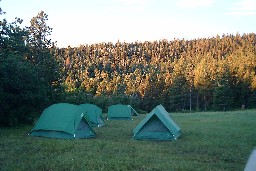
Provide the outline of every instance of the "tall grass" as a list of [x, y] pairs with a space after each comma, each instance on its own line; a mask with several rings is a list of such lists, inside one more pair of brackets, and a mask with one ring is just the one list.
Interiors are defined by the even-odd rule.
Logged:
[[96, 128], [97, 137], [92, 139], [70, 140], [64, 140], [35, 137], [31, 137], [27, 135], [33, 126], [27, 126], [12, 128], [0, 128], [0, 170], [101, 170], [193, 170], [214, 170], [219, 171], [224, 170], [239, 171], [243, 169], [252, 150], [256, 145], [256, 110], [243, 110], [245, 111], [221, 112], [207, 112], [186, 114], [184, 113], [172, 113], [171, 115], [176, 123], [182, 128], [182, 135], [177, 141], [140, 141], [132, 139], [132, 130], [146, 115], [141, 115], [130, 120], [122, 121], [120, 120], [116, 121], [112, 120], [106, 121], [106, 127]]

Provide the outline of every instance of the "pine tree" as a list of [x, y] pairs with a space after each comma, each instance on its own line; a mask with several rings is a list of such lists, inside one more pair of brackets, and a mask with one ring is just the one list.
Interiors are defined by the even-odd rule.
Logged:
[[[194, 81], [194, 85], [197, 90], [199, 93], [198, 97], [199, 96], [201, 96], [203, 100], [204, 106], [204, 110], [207, 110], [209, 106], [210, 102], [211, 104], [212, 93], [214, 86], [213, 81], [215, 76], [216, 66], [215, 68], [216, 63], [214, 59], [211, 57], [206, 57], [202, 59], [201, 60], [197, 65], [194, 71], [195, 75]], [[197, 98], [199, 101], [199, 97]], [[196, 103], [199, 104], [199, 102]], [[196, 107], [199, 108], [199, 106]]]
[[179, 77], [181, 78], [177, 78], [174, 80], [173, 81], [172, 85], [169, 90], [170, 110], [173, 111], [180, 111], [184, 110], [187, 104], [186, 103], [187, 98], [186, 87], [184, 90], [185, 84], [186, 86], [186, 81], [184, 77]]
[[[61, 90], [60, 87], [60, 69], [57, 62], [56, 58], [54, 56], [54, 48], [55, 50], [54, 44], [48, 36], [50, 36], [53, 29], [48, 26], [47, 25], [48, 15], [43, 11], [42, 11], [37, 14], [37, 16], [32, 18], [30, 22], [31, 24], [28, 28], [27, 26], [28, 35], [26, 41], [30, 49], [30, 53], [28, 54], [27, 59], [33, 63], [38, 69], [38, 73], [39, 77], [38, 79], [45, 81], [46, 84], [48, 84], [49, 91], [48, 92], [50, 97], [54, 99], [57, 93], [56, 89], [57, 90]], [[70, 80], [71, 83], [74, 80]]]
[[[5, 13], [0, 6], [0, 15], [5, 14]], [[1, 0], [0, 1], [1, 3]]]
[[173, 77], [171, 86], [169, 90], [170, 104], [170, 110], [173, 111], [181, 111], [185, 109], [189, 103], [186, 102], [189, 101], [188, 95], [189, 89], [188, 83], [186, 80], [185, 76], [187, 64], [184, 58], [182, 56], [179, 60], [174, 62], [174, 66], [172, 75]]
[[213, 98], [213, 108], [216, 110], [223, 110], [223, 111], [232, 109], [234, 102], [234, 95], [230, 85], [230, 75], [228, 69], [226, 65], [223, 66], [226, 68], [222, 68], [222, 73], [218, 73], [223, 75], [217, 75], [216, 85], [217, 84], [215, 88], [214, 87]]

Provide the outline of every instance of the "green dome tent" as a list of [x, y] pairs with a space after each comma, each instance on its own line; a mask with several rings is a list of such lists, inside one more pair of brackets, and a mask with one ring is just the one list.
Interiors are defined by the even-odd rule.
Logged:
[[169, 114], [162, 105], [159, 105], [156, 107], [148, 114], [146, 116], [137, 126], [134, 130], [133, 128], [133, 134], [135, 139], [139, 139], [158, 140], [174, 140], [178, 138], [181, 134], [181, 130], [179, 126], [173, 121], [169, 115]]
[[106, 117], [110, 120], [130, 120], [131, 118], [131, 108], [129, 106], [121, 104], [117, 104], [115, 105], [109, 106], [108, 109], [108, 117]]
[[31, 136], [36, 136], [53, 138], [68, 139], [74, 139], [87, 138], [94, 137], [96, 136], [85, 116], [83, 109], [76, 105], [65, 103], [58, 103], [60, 104], [56, 104], [52, 105], [44, 110], [38, 121], [35, 126], [30, 133]]
[[91, 122], [89, 123], [93, 126], [97, 126], [99, 127], [105, 125], [105, 123], [103, 119], [102, 118], [102, 109], [101, 109], [97, 106], [93, 104], [80, 104], [79, 107], [81, 107], [86, 113], [87, 119]]

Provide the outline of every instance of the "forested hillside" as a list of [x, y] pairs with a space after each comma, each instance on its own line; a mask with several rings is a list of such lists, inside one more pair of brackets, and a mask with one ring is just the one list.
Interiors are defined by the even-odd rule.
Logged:
[[[53, 29], [47, 25], [48, 15], [42, 11], [32, 18], [28, 27], [21, 27], [22, 19], [16, 18], [14, 22], [9, 22], [4, 19], [0, 22], [0, 125], [15, 125], [21, 123], [32, 123], [48, 105], [55, 103], [66, 102], [77, 104], [90, 102], [98, 105], [105, 113], [108, 106], [117, 103], [131, 104], [136, 110], [151, 111], [156, 105], [161, 104], [169, 111], [231, 110], [235, 109], [256, 107], [256, 33], [230, 35], [226, 34], [210, 38], [190, 40], [183, 40], [175, 39], [170, 41], [166, 40], [127, 43], [123, 42], [91, 44], [73, 48], [58, 48], [49, 38]], [[4, 13], [0, 7], [0, 16]]]
[[176, 39], [171, 41], [163, 40], [151, 42], [141, 42], [127, 43], [123, 42], [111, 43], [103, 43], [88, 45], [81, 45], [81, 47], [56, 49], [55, 57], [60, 62], [62, 73], [62, 79], [66, 86], [66, 91], [73, 92], [83, 92], [87, 95], [98, 97], [111, 97], [119, 95], [123, 97], [130, 98], [130, 102], [136, 101], [137, 107], [145, 110], [149, 110], [159, 103], [164, 104], [167, 109], [171, 111], [194, 110], [229, 110], [243, 107], [247, 108], [252, 107], [256, 107], [256, 37], [254, 33], [239, 35], [241, 34], [232, 35], [226, 34], [210, 38], [191, 40], [182, 40]]

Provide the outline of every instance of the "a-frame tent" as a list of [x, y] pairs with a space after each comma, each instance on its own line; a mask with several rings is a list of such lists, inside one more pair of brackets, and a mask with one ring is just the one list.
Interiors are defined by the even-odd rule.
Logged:
[[68, 139], [72, 139], [89, 138], [97, 136], [91, 127], [89, 122], [85, 116], [84, 115], [83, 109], [79, 107], [76, 105], [65, 103], [60, 103], [52, 105], [44, 110], [38, 121], [30, 133], [31, 136], [47, 137], [51, 138]]
[[158, 140], [176, 140], [181, 134], [181, 130], [179, 126], [173, 121], [169, 114], [162, 105], [159, 105], [156, 107], [148, 114], [146, 116], [137, 126], [137, 127], [133, 129], [133, 137], [136, 139]]
[[81, 107], [86, 114], [88, 120], [90, 121], [91, 125], [91, 126], [95, 126], [99, 127], [105, 125], [105, 123], [102, 117], [102, 109], [101, 109], [97, 106], [93, 104], [85, 103], [87, 104], [80, 104], [79, 107]]
[[130, 120], [131, 118], [131, 108], [126, 105], [120, 104], [114, 104], [116, 105], [112, 105], [108, 107], [108, 114], [107, 119], [112, 120]]
[[135, 109], [130, 105], [126, 105], [131, 108], [131, 112], [132, 116], [138, 116], [139, 115]]

